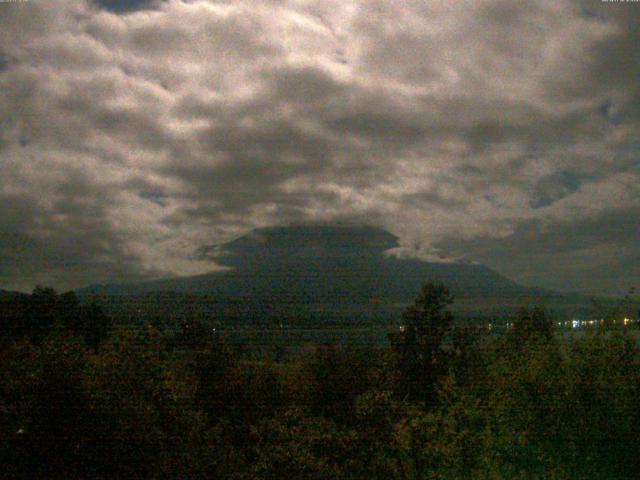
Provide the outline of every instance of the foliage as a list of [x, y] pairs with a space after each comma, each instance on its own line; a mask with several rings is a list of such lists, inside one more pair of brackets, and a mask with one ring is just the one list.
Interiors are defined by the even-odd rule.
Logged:
[[18, 338], [26, 336], [32, 341], [38, 343], [56, 327], [68, 330], [71, 334], [80, 336], [90, 348], [96, 350], [103, 339], [107, 336], [110, 325], [110, 320], [96, 303], [85, 304], [81, 303], [73, 292], [59, 294], [51, 288], [36, 287], [31, 295], [18, 294], [0, 299], [0, 340]]
[[535, 307], [531, 309], [523, 308], [519, 310], [513, 323], [513, 333], [517, 340], [525, 343], [531, 340], [536, 340], [548, 341], [554, 336], [554, 324], [550, 314], [541, 307]]
[[446, 372], [450, 355], [443, 347], [443, 340], [453, 321], [453, 316], [447, 307], [454, 301], [446, 286], [439, 284], [426, 283], [415, 302], [403, 312], [404, 330], [397, 347], [399, 359], [399, 391], [409, 399], [434, 403], [435, 385], [439, 377]]
[[618, 330], [573, 336], [554, 331], [550, 317], [541, 309], [521, 310], [509, 331], [489, 333], [470, 323], [455, 323], [447, 309], [452, 299], [444, 287], [428, 285], [404, 315], [405, 330], [391, 350], [319, 345], [276, 362], [267, 356], [251, 356], [231, 347], [224, 338], [196, 323], [175, 331], [160, 331], [148, 325], [113, 328], [101, 342], [89, 341], [77, 314], [82, 312], [75, 297], [43, 289], [16, 301], [14, 321], [0, 348], [0, 458], [3, 478], [70, 478], [371, 479], [542, 479], [631, 478], [640, 468], [640, 360], [636, 332]]

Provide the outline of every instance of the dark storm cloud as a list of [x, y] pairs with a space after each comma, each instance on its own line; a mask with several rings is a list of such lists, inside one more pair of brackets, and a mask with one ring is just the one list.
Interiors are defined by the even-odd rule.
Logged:
[[[559, 270], [585, 290], [617, 291], [636, 275], [614, 258], [615, 244], [590, 232], [637, 212], [639, 203], [640, 55], [636, 46], [640, 21], [638, 5], [559, 0], [450, 2], [400, 1], [148, 1], [66, 0], [62, 2], [0, 3], [0, 110], [6, 113], [0, 121], [0, 195], [8, 202], [0, 217], [3, 228], [1, 286], [27, 286], [37, 282], [74, 286], [120, 278], [202, 273], [218, 267], [210, 258], [194, 255], [199, 246], [225, 242], [254, 228], [291, 223], [347, 221], [384, 227], [399, 237], [398, 254], [441, 260], [461, 257], [489, 263], [521, 281], [552, 282]], [[629, 240], [619, 255], [629, 263], [639, 251]], [[599, 258], [610, 258], [610, 279], [602, 280]], [[525, 271], [527, 252], [535, 252], [536, 271]], [[638, 225], [637, 215], [627, 219], [627, 239]], [[580, 245], [581, 236], [592, 240], [588, 248]]]
[[579, 174], [566, 170], [562, 170], [541, 178], [534, 187], [534, 194], [531, 200], [531, 206], [534, 208], [546, 207], [552, 204], [556, 201], [569, 195], [579, 189], [583, 180]]
[[0, 263], [0, 281], [13, 284], [18, 288], [28, 289], [36, 283], [54, 283], [60, 288], [68, 288], [79, 282], [93, 281], [98, 276], [114, 280], [122, 277], [141, 278], [141, 274], [154, 272], [141, 272], [138, 259], [123, 250], [121, 241], [113, 231], [102, 207], [105, 197], [79, 174], [70, 173], [53, 192], [47, 192], [51, 202], [47, 205], [38, 205], [22, 196], [0, 196], [4, 211], [0, 219], [0, 228], [4, 233], [0, 238], [0, 249], [3, 253]]
[[1, 50], [0, 53], [0, 73], [8, 69], [9, 63], [9, 61], [6, 55]]
[[161, 2], [159, 0], [95, 0], [95, 2], [98, 6], [117, 13], [126, 13], [138, 10], [148, 9]]
[[[525, 222], [518, 226], [512, 235], [501, 239], [487, 237], [466, 241], [451, 239], [442, 242], [440, 247], [453, 255], [458, 255], [495, 266], [512, 277], [517, 277], [531, 285], [545, 285], [549, 288], [567, 291], [581, 291], [597, 294], [604, 291], [622, 295], [637, 284], [640, 273], [640, 253], [637, 246], [640, 233], [637, 220], [640, 216], [640, 208], [634, 207], [628, 209], [604, 211], [594, 217], [580, 221], [548, 227], [537, 221]], [[549, 275], [549, 268], [554, 270], [554, 275]]]

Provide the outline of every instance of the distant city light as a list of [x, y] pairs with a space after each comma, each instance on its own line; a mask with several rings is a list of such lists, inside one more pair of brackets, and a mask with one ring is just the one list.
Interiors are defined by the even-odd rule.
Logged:
[[[569, 327], [573, 329], [580, 329], [590, 327], [596, 327], [599, 325], [604, 325], [605, 321], [604, 319], [593, 319], [589, 320], [573, 319], [573, 320], [559, 321], [555, 322], [558, 327]], [[484, 326], [486, 329], [491, 331], [495, 329], [499, 330], [504, 328], [508, 329], [513, 328], [513, 322], [506, 322], [503, 324], [485, 323]], [[612, 319], [609, 321], [613, 324], [621, 324], [624, 326], [628, 326], [640, 320], [637, 319], [625, 317], [624, 318]], [[399, 330], [404, 333], [406, 326], [405, 325], [400, 325]]]

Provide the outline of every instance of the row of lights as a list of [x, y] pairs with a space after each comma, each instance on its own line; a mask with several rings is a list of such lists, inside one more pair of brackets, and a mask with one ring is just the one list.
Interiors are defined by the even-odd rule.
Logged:
[[[601, 325], [605, 323], [605, 319], [595, 320], [583, 320], [575, 319], [569, 322], [563, 322], [564, 326], [568, 326], [570, 324], [573, 329], [576, 329], [581, 327], [588, 326]], [[626, 317], [620, 320], [614, 319], [612, 321], [613, 324], [623, 324], [621, 325], [626, 326], [637, 321]], [[561, 323], [559, 321], [559, 326]]]
[[[570, 321], [557, 322], [557, 326], [562, 327], [570, 327], [574, 329], [577, 329], [581, 327], [600, 325], [604, 325], [605, 321], [604, 319], [594, 320], [584, 320], [574, 319]], [[625, 326], [629, 325], [637, 321], [626, 317], [620, 320], [612, 320], [613, 325], [619, 323]], [[509, 328], [513, 327], [513, 322], [509, 322], [505, 325]], [[490, 323], [487, 327], [491, 330], [494, 326]]]
[[[595, 320], [584, 320], [574, 319], [570, 321], [557, 322], [557, 326], [563, 327], [562, 326], [566, 327], [570, 326], [574, 329], [587, 326], [602, 325], [605, 323], [605, 319]], [[636, 320], [625, 317], [619, 321], [614, 319], [612, 322], [614, 325], [619, 323], [625, 326], [629, 325], [636, 322]], [[493, 323], [488, 323], [487, 328], [491, 331], [494, 327]], [[507, 322], [506, 325], [507, 328], [513, 328], [513, 322]], [[400, 324], [399, 328], [400, 332], [405, 332], [405, 326]]]

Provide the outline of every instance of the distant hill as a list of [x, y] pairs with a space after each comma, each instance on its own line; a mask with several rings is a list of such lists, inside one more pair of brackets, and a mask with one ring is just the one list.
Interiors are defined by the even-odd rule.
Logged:
[[[424, 283], [430, 281], [446, 284], [459, 301], [453, 307], [466, 313], [499, 312], [526, 303], [544, 303], [558, 305], [571, 309], [575, 306], [585, 307], [588, 298], [576, 295], [564, 295], [537, 288], [523, 287], [483, 265], [467, 263], [435, 263], [412, 259], [401, 259], [384, 253], [398, 245], [397, 238], [388, 232], [372, 227], [303, 225], [259, 229], [225, 244], [201, 248], [200, 255], [212, 259], [229, 269], [203, 275], [125, 284], [93, 285], [76, 291], [81, 295], [95, 297], [138, 297], [134, 305], [144, 305], [144, 310], [155, 309], [164, 314], [187, 308], [192, 312], [215, 311], [217, 316], [227, 311], [221, 305], [234, 305], [234, 311], [243, 311], [245, 316], [268, 315], [290, 316], [295, 312], [318, 310], [339, 313], [376, 310], [386, 315], [413, 300]], [[179, 307], [187, 298], [189, 307]]]

